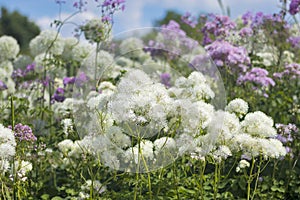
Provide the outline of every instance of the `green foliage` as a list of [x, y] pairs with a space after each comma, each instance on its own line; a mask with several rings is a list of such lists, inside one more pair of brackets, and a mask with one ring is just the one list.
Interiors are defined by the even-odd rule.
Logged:
[[26, 16], [24, 16], [17, 11], [9, 12], [6, 8], [2, 7], [1, 9], [0, 26], [0, 36], [4, 35], [8, 35], [14, 37], [18, 42], [21, 48], [21, 53], [28, 53], [29, 49], [29, 41], [33, 38], [40, 33], [40, 29], [35, 23], [30, 21]]

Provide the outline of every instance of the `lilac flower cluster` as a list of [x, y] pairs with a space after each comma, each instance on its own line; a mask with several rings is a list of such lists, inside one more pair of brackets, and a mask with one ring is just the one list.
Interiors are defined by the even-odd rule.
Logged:
[[289, 6], [289, 12], [291, 15], [295, 15], [300, 12], [300, 0], [291, 0], [291, 2]]
[[8, 89], [7, 85], [2, 81], [0, 79], [0, 91], [2, 91]]
[[[75, 80], [75, 84], [77, 87], [81, 87], [83, 85], [87, 82], [89, 81], [89, 77], [83, 72], [80, 72], [78, 76], [76, 76]], [[69, 83], [70, 85], [70, 82]]]
[[63, 79], [63, 83], [64, 87], [65, 87], [70, 84], [74, 84], [76, 79], [74, 78], [76, 77], [66, 77]]
[[288, 38], [288, 42], [290, 43], [293, 48], [299, 48], [300, 50], [300, 37], [294, 37], [292, 36]]
[[65, 92], [64, 88], [59, 88], [61, 87], [57, 88], [54, 94], [53, 95], [52, 99], [58, 102], [63, 102], [65, 99], [65, 95], [64, 97]]
[[176, 22], [172, 20], [170, 20], [170, 22], [166, 25], [162, 25], [162, 29], [161, 33], [163, 34], [165, 40], [168, 41], [174, 41], [172, 42], [179, 40], [180, 44], [185, 47], [191, 50], [198, 46], [198, 44], [199, 43], [194, 40], [193, 40], [186, 35], [186, 32], [181, 29], [179, 24]]
[[[31, 128], [27, 125], [24, 125], [20, 123], [19, 123], [14, 126], [14, 134], [15, 138], [19, 139], [19, 141], [29, 141], [33, 142], [37, 140], [37, 139], [33, 133]], [[12, 126], [9, 126], [10, 129], [12, 129]]]
[[[172, 20], [171, 19], [167, 25], [163, 25], [162, 24], [160, 33], [162, 37], [156, 40], [150, 40], [148, 44], [145, 48], [144, 47], [145, 51], [150, 52], [152, 56], [162, 55], [165, 50], [169, 51], [168, 56], [172, 59], [178, 55], [189, 52], [193, 49], [198, 46], [198, 42], [190, 38], [186, 35], [186, 32], [181, 29], [179, 24], [176, 22]], [[185, 50], [188, 52], [181, 52]]]
[[187, 12], [182, 16], [181, 17], [182, 22], [183, 22], [188, 25], [192, 27], [193, 28], [195, 28], [198, 23], [196, 17], [191, 15], [191, 13], [189, 12]]
[[298, 131], [298, 129], [296, 125], [294, 124], [288, 123], [290, 124], [284, 125], [286, 124], [282, 124], [276, 123], [278, 124], [275, 124], [276, 129], [278, 130], [278, 134], [277, 138], [282, 142], [285, 143], [294, 141], [293, 140], [292, 133], [297, 133]]
[[293, 156], [292, 151], [292, 150], [288, 145], [290, 144], [287, 144], [293, 142], [294, 138], [294, 136], [293, 134], [297, 133], [299, 130], [295, 124], [292, 124], [290, 123], [286, 125], [285, 124], [281, 124], [277, 123], [279, 124], [275, 124], [275, 126], [278, 132], [278, 136], [277, 134], [276, 139], [280, 140], [282, 143], [286, 145], [286, 148], [285, 146], [287, 153], [291, 156]]
[[86, 1], [82, 0], [77, 0], [79, 1], [75, 1], [73, 4], [73, 7], [79, 10], [80, 11], [86, 10], [86, 8], [85, 8], [87, 4], [87, 1], [85, 0]]
[[237, 79], [238, 84], [241, 84], [247, 82], [252, 82], [260, 85], [266, 87], [271, 86], [269, 85], [274, 86], [275, 84], [274, 80], [272, 78], [268, 77], [268, 71], [264, 69], [260, 68], [252, 68], [252, 69], [245, 74], [246, 75], [242, 75]]
[[13, 77], [14, 81], [18, 80], [18, 78], [22, 78], [29, 74], [30, 72], [34, 72], [35, 66], [34, 62], [33, 64], [28, 65], [25, 70], [19, 69], [14, 70], [12, 74], [12, 79]]
[[[217, 66], [219, 67], [224, 66], [235, 67], [239, 67], [240, 71], [245, 72], [250, 64], [250, 59], [245, 48], [241, 47], [237, 47], [232, 45], [228, 42], [224, 41], [216, 41], [211, 44], [206, 46], [205, 48], [208, 52], [208, 53], [214, 61]], [[233, 69], [236, 70], [238, 69]]]
[[49, 76], [46, 76], [46, 77], [40, 80], [41, 84], [45, 87], [47, 87], [51, 81], [52, 82], [53, 82]]
[[170, 84], [171, 76], [169, 73], [162, 73], [160, 76], [160, 80], [162, 84], [164, 84], [167, 88], [171, 87], [171, 82]]
[[230, 31], [235, 29], [236, 27], [236, 23], [230, 20], [231, 19], [227, 16], [211, 15], [209, 16], [213, 19], [208, 21], [207, 21], [202, 29], [203, 35], [204, 33], [203, 45], [206, 45], [212, 41], [211, 37], [209, 35], [211, 34], [215, 36], [216, 37], [223, 38], [229, 35]]
[[239, 31], [239, 35], [242, 37], [248, 37], [253, 35], [253, 29], [249, 27], [244, 27]]
[[246, 12], [242, 17], [242, 18], [244, 25], [250, 25], [252, 29], [253, 28], [261, 26], [268, 22], [279, 23], [277, 22], [282, 23], [283, 21], [282, 16], [279, 14], [273, 14], [275, 15], [267, 14], [266, 15], [262, 12], [258, 12], [254, 15], [250, 12]]
[[[57, 88], [52, 97], [52, 103], [57, 102], [63, 102], [66, 98], [68, 90], [70, 92], [74, 91], [73, 90], [72, 86], [75, 84], [78, 87], [80, 87], [89, 80], [85, 73], [83, 72], [82, 72], [76, 77], [67, 77], [63, 78], [63, 82], [64, 88], [60, 87]], [[69, 87], [70, 86], [72, 87]]]
[[277, 78], [281, 78], [286, 75], [288, 75], [293, 79], [300, 78], [300, 64], [296, 63], [291, 63], [293, 64], [289, 64], [285, 66], [285, 70], [282, 72], [277, 72], [272, 75]]
[[[124, 11], [125, 9], [125, 0], [103, 0], [105, 1], [101, 4], [102, 20], [104, 22], [113, 22], [113, 14], [117, 11], [119, 10]], [[98, 0], [94, 0], [97, 2], [98, 2]]]

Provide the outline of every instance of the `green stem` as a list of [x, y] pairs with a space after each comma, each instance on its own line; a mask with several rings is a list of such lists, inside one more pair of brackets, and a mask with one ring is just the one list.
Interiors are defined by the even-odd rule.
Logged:
[[251, 199], [254, 199], [255, 193], [257, 188], [259, 177], [261, 170], [262, 156], [260, 156], [260, 161], [258, 165], [258, 168], [256, 176], [255, 184], [253, 192]]
[[180, 199], [180, 195], [179, 194], [177, 180], [176, 181], [177, 176], [176, 178], [177, 173], [176, 168], [177, 167], [174, 163], [173, 166], [173, 178], [174, 184], [176, 187], [176, 191], [177, 199]]
[[[13, 199], [15, 200], [17, 199], [16, 192], [16, 177], [15, 162], [15, 157], [13, 160], [12, 166], [13, 164], [12, 169], [13, 167], [12, 171], [13, 169]], [[11, 102], [10, 102], [11, 104], [11, 120], [12, 130], [14, 130], [15, 123], [14, 108], [13, 95], [9, 96], [12, 98], [10, 98]]]
[[201, 190], [200, 188], [201, 192], [201, 199], [204, 200], [204, 191], [203, 186], [204, 180], [204, 176], [206, 165], [206, 161], [204, 161], [202, 166], [201, 169], [201, 173], [200, 180]]
[[220, 168], [219, 163], [216, 163], [215, 165], [214, 180], [214, 189], [213, 187], [214, 193], [214, 200], [218, 199], [217, 198], [218, 188], [219, 178]]
[[249, 178], [247, 182], [247, 200], [250, 200], [251, 187], [251, 183], [253, 179], [252, 176], [252, 175], [254, 168], [255, 163], [255, 159], [253, 157], [251, 167], [249, 175]]

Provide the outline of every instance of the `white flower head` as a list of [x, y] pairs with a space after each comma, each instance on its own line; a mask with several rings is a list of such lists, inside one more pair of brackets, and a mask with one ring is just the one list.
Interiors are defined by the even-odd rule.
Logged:
[[237, 98], [233, 100], [229, 102], [230, 103], [226, 106], [225, 110], [231, 113], [235, 113], [237, 116], [241, 118], [242, 117], [246, 114], [247, 114], [248, 110], [248, 103], [243, 100], [239, 98]]
[[15, 151], [16, 143], [13, 131], [11, 129], [7, 128], [5, 128], [1, 123], [0, 125], [0, 159], [10, 158], [11, 157], [15, 155]]
[[60, 55], [63, 53], [64, 47], [64, 41], [61, 37], [56, 31], [50, 30], [44, 30], [37, 36], [30, 41], [30, 44], [29, 44], [32, 56], [36, 56], [39, 54], [48, 52], [54, 55]]
[[5, 35], [0, 37], [0, 63], [4, 61], [9, 60], [16, 58], [16, 57], [20, 50], [20, 48], [17, 42], [17, 40], [10, 36], [5, 36]]
[[242, 169], [247, 168], [245, 167], [250, 167], [250, 163], [246, 160], [243, 159], [242, 161], [241, 159], [236, 169], [236, 172], [238, 172]]
[[264, 113], [260, 111], [255, 111], [257, 112], [249, 113], [245, 116], [245, 119], [241, 122], [242, 128], [244, 132], [249, 134], [255, 136], [263, 138], [268, 137], [272, 137], [276, 136], [277, 133], [275, 128], [273, 127], [274, 123], [272, 118], [268, 116]]
[[141, 56], [146, 53], [143, 50], [144, 45], [142, 40], [137, 38], [126, 38], [120, 45], [120, 51], [121, 55], [128, 58], [137, 59], [141, 57]]

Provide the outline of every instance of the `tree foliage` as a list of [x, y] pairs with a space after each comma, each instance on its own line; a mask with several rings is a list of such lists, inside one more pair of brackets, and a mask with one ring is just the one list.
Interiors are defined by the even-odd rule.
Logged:
[[29, 51], [28, 50], [29, 41], [33, 38], [40, 33], [40, 28], [33, 22], [28, 19], [28, 18], [17, 11], [9, 12], [6, 8], [2, 7], [1, 7], [0, 28], [0, 36], [4, 35], [8, 35], [14, 37], [18, 42], [21, 48], [21, 52], [25, 53]]

